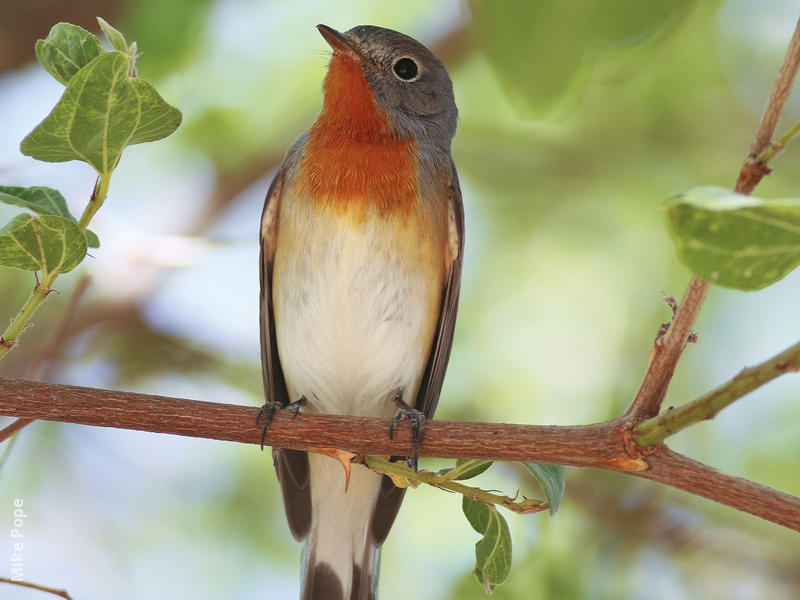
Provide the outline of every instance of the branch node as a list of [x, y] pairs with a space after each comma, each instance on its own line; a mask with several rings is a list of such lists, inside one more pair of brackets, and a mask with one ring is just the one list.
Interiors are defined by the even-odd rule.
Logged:
[[654, 347], [662, 347], [664, 344], [664, 342], [668, 331], [672, 323], [673, 322], [669, 321], [661, 324], [654, 339]]
[[662, 291], [662, 300], [670, 307], [672, 314], [670, 320], [661, 324], [654, 340], [654, 346], [663, 346], [666, 336], [666, 335], [670, 328], [678, 310], [678, 303], [674, 296]]
[[749, 194], [763, 178], [771, 173], [772, 169], [762, 162], [756, 161], [755, 157], [751, 155], [745, 161], [741, 169], [734, 188], [741, 193]]
[[791, 357], [784, 361], [778, 363], [774, 366], [778, 371], [785, 372], [800, 372], [800, 362], [798, 359], [800, 355], [796, 355]]
[[672, 311], [674, 317], [677, 311], [678, 307], [678, 303], [674, 296], [662, 291], [662, 300], [669, 306]]
[[636, 417], [625, 421], [619, 429], [619, 434], [622, 439], [623, 447], [628, 457], [614, 458], [607, 461], [605, 463], [622, 470], [631, 471], [640, 471], [648, 468], [648, 464], [642, 459], [647, 456], [654, 453], [663, 443], [656, 444], [651, 446], [642, 446], [635, 440], [634, 431], [639, 424], [646, 419], [642, 417]]
[[5, 337], [0, 336], [0, 346], [4, 346], [10, 350], [17, 346], [19, 342], [17, 339], [13, 339], [9, 341], [4, 338]]

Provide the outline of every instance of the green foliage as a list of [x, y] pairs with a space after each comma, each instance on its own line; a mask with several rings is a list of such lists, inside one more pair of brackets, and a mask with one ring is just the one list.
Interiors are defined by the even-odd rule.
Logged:
[[455, 467], [446, 468], [439, 471], [439, 475], [444, 475], [447, 479], [454, 480], [466, 480], [477, 476], [489, 469], [492, 465], [493, 461], [474, 459], [457, 459]]
[[59, 23], [52, 28], [47, 38], [38, 40], [35, 46], [35, 52], [39, 61], [52, 76], [66, 86], [78, 71], [104, 52], [99, 39], [81, 27], [67, 23]]
[[123, 34], [113, 27], [106, 21], [100, 17], [97, 17], [98, 23], [109, 42], [114, 49], [124, 53], [128, 53], [128, 46]]
[[551, 516], [555, 515], [564, 496], [566, 483], [565, 476], [566, 471], [563, 465], [540, 464], [524, 462], [523, 464], [535, 477], [541, 486], [547, 498]]
[[162, 139], [175, 131], [181, 120], [180, 112], [166, 103], [150, 84], [138, 78], [131, 78], [129, 74], [130, 65], [128, 55], [113, 50], [96, 58], [77, 73], [69, 82], [63, 96], [51, 114], [22, 141], [21, 152], [43, 161], [54, 162], [82, 160], [94, 167], [100, 174], [109, 173], [115, 168], [124, 148], [129, 145]]
[[[66, 218], [76, 223], [75, 217], [70, 213], [63, 195], [56, 190], [42, 186], [35, 186], [27, 188], [15, 186], [0, 186], [0, 202], [12, 205], [16, 205], [35, 212], [41, 215], [54, 215]], [[99, 239], [95, 233], [87, 229], [84, 233], [88, 247], [96, 248], [100, 246]], [[4, 264], [0, 259], [0, 264]]]
[[87, 241], [88, 248], [100, 248], [100, 243], [99, 238], [96, 233], [92, 231], [87, 229], [88, 230], [83, 231]]
[[63, 195], [56, 190], [42, 186], [35, 186], [27, 188], [15, 186], [0, 186], [0, 201], [7, 204], [16, 205], [33, 211], [39, 214], [51, 214], [76, 220], [70, 213]]
[[22, 213], [13, 218], [7, 225], [0, 230], [0, 264], [7, 266], [30, 271], [41, 270], [45, 275], [68, 272], [78, 265], [87, 253], [87, 241], [83, 232], [74, 220], [54, 215], [32, 216], [26, 213]]
[[476, 544], [475, 548], [476, 558], [476, 564], [473, 573], [487, 593], [491, 593], [496, 586], [502, 584], [506, 579], [510, 571], [512, 550], [510, 532], [506, 521], [495, 507], [472, 500], [464, 496], [462, 502], [462, 510], [474, 529], [483, 536]]
[[700, 277], [716, 285], [743, 290], [755, 290], [763, 288], [783, 278], [800, 264], [800, 199], [765, 200], [732, 192], [719, 187], [700, 187], [668, 200], [665, 207], [666, 223], [681, 262]]
[[641, 2], [634, 0], [576, 0], [566, 3], [549, 0], [534, 2], [522, 0], [507, 2], [492, 2], [485, 0], [471, 0], [470, 5], [477, 36], [494, 71], [519, 110], [529, 116], [547, 115], [559, 107], [565, 97], [582, 89], [593, 64], [608, 50], [644, 43], [684, 14], [694, 0], [670, 0], [658, 2]]
[[110, 177], [125, 147], [134, 144], [159, 140], [173, 133], [181, 121], [181, 112], [165, 102], [149, 83], [136, 77], [135, 61], [137, 44], [128, 45], [123, 35], [102, 19], [97, 19], [114, 50], [105, 53], [99, 40], [89, 32], [75, 25], [60, 23], [54, 26], [46, 39], [38, 41], [35, 47], [37, 57], [48, 72], [67, 87], [53, 111], [20, 144], [22, 153], [37, 159], [50, 162], [81, 160], [92, 166], [100, 176], [79, 221], [71, 215], [64, 197], [56, 190], [40, 186], [25, 188], [14, 186], [0, 186], [0, 202], [22, 207], [39, 215], [19, 214], [0, 230], [0, 265], [31, 271], [42, 271], [41, 294], [33, 290], [15, 318], [2, 335], [1, 358], [12, 347], [39, 306], [45, 299], [57, 275], [74, 269], [86, 257], [88, 247], [99, 247], [99, 238], [86, 227], [107, 196]]

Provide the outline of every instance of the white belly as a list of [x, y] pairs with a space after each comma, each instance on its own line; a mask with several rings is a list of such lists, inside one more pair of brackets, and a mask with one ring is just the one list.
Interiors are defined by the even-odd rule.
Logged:
[[430, 350], [435, 322], [438, 316], [441, 284], [432, 265], [432, 245], [386, 219], [370, 213], [359, 225], [325, 208], [321, 219], [319, 210], [298, 202], [283, 206], [273, 277], [273, 297], [278, 351], [291, 400], [304, 396], [308, 399], [308, 410], [327, 413], [390, 416], [398, 409], [391, 399], [399, 390], [407, 402], [413, 406]]

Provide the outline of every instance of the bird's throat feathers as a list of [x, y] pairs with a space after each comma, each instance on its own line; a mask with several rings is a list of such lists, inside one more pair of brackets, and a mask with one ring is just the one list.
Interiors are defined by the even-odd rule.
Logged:
[[362, 219], [369, 208], [386, 215], [398, 212], [408, 214], [418, 194], [417, 168], [413, 157], [416, 149], [413, 139], [403, 139], [391, 130], [388, 113], [376, 104], [372, 91], [358, 60], [344, 54], [334, 53], [324, 83], [324, 101], [321, 113], [310, 130], [304, 158], [300, 164], [299, 183], [313, 202], [348, 212], [355, 218]]

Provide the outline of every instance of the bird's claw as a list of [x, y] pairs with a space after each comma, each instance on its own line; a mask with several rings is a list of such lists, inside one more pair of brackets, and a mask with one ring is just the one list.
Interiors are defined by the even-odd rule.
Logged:
[[305, 396], [301, 396], [299, 399], [288, 404], [284, 405], [278, 402], [268, 400], [260, 407], [256, 416], [256, 423], [262, 423], [261, 448], [263, 451], [265, 443], [267, 432], [277, 410], [287, 410], [292, 411], [292, 417], [296, 417], [301, 407], [307, 405], [307, 400]]
[[408, 465], [416, 471], [418, 467], [418, 458], [419, 444], [423, 442], [426, 418], [424, 414], [420, 411], [411, 407], [403, 400], [402, 396], [399, 392], [394, 398], [394, 402], [399, 408], [399, 412], [390, 420], [390, 439], [393, 439], [393, 433], [396, 426], [404, 420], [408, 420], [411, 428], [413, 455], [407, 459]]

